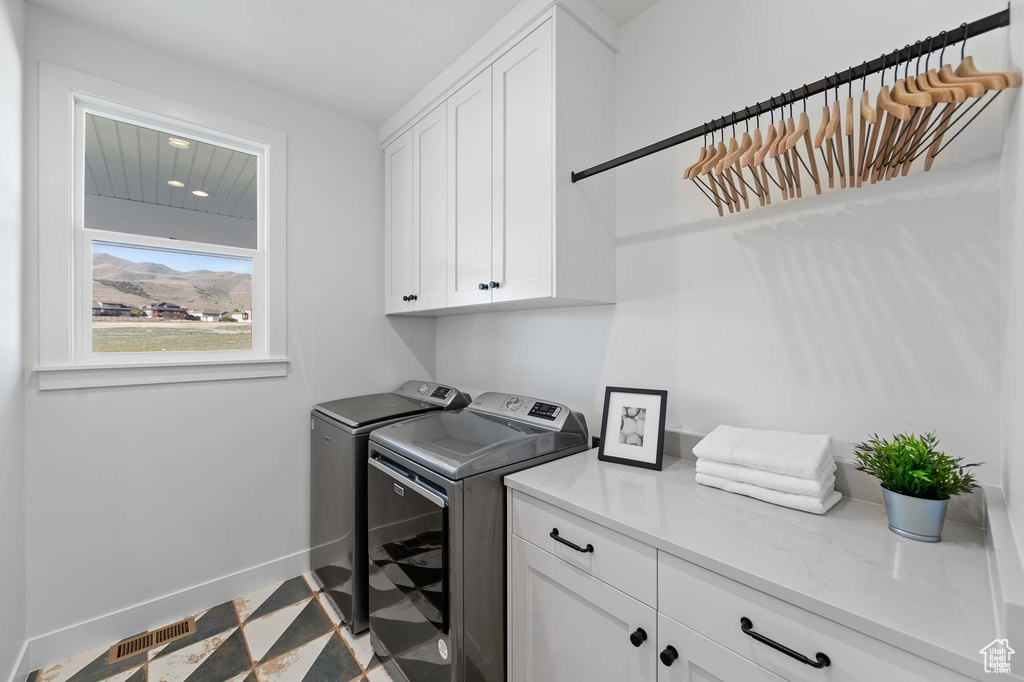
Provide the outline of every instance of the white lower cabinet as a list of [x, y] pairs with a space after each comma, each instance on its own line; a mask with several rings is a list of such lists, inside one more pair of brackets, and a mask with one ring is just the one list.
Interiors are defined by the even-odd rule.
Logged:
[[653, 609], [519, 537], [512, 537], [511, 605], [511, 681], [516, 682], [654, 682], [657, 678], [656, 662], [657, 612]]
[[721, 646], [662, 614], [658, 615], [659, 682], [781, 682], [782, 678], [739, 655]]
[[867, 680], [911, 682], [950, 682], [967, 679], [956, 672], [655, 548], [516, 490], [510, 494], [509, 581], [509, 657], [512, 682], [634, 682], [638, 681], [679, 682], [860, 682]]

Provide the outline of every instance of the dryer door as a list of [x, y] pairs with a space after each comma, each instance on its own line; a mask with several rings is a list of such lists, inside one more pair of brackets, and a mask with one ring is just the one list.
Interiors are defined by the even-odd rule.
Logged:
[[368, 511], [369, 589], [370, 629], [391, 659], [409, 679], [425, 682], [451, 680], [449, 627], [448, 500], [443, 492], [420, 480], [414, 480], [413, 475], [395, 463], [384, 459], [370, 458], [367, 482]]

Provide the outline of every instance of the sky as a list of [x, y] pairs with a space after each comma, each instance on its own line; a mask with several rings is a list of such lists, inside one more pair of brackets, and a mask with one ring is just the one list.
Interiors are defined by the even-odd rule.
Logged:
[[137, 263], [147, 262], [161, 264], [181, 272], [204, 270], [252, 274], [252, 264], [250, 259], [224, 257], [186, 252], [177, 252], [93, 243], [93, 254], [104, 253]]

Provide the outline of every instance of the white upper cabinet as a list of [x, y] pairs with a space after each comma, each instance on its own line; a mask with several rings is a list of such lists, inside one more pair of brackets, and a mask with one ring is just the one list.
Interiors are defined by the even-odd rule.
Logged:
[[524, 300], [551, 296], [553, 271], [552, 255], [554, 218], [553, 213], [553, 95], [552, 26], [549, 20], [498, 59], [491, 68], [493, 84], [493, 152], [492, 283], [491, 300], [496, 302]]
[[492, 164], [492, 89], [491, 70], [486, 69], [447, 100], [449, 165], [448, 170], [448, 216], [447, 305], [451, 307], [487, 303], [491, 300], [492, 206], [491, 184]]
[[413, 168], [412, 131], [408, 131], [388, 146], [385, 150], [385, 281], [386, 313], [411, 310], [410, 296], [414, 294], [414, 283], [413, 188]]
[[[411, 136], [403, 132], [386, 147], [387, 312], [437, 315], [491, 309], [512, 309], [612, 303], [615, 299], [615, 176], [610, 172], [573, 185], [569, 174], [613, 157], [615, 152], [614, 52], [557, 5], [525, 28], [483, 66], [466, 75], [443, 103], [410, 124]], [[403, 141], [412, 148], [409, 162], [399, 148]], [[444, 140], [445, 154], [438, 152], [439, 139]], [[408, 267], [408, 278], [395, 272]], [[439, 229], [443, 206], [444, 232]], [[444, 276], [443, 296], [438, 289]], [[406, 191], [408, 199], [396, 197]]]
[[441, 105], [417, 123], [412, 131], [413, 182], [413, 237], [414, 259], [413, 265], [414, 297], [414, 310], [443, 308], [446, 304], [447, 284], [447, 197], [448, 176], [447, 113], [445, 105]]

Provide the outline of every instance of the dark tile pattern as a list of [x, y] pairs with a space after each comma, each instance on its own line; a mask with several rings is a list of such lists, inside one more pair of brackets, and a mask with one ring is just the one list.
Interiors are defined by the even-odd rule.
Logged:
[[252, 663], [241, 630], [237, 630], [229, 637], [193, 672], [186, 678], [185, 682], [223, 682], [231, 679], [252, 668]]
[[363, 672], [347, 648], [339, 635], [334, 635], [330, 640], [313, 665], [303, 678], [302, 682], [336, 682], [340, 680], [349, 680], [358, 676]]
[[332, 624], [325, 614], [318, 600], [311, 600], [275, 643], [267, 653], [263, 660], [272, 660], [285, 653], [306, 644], [332, 630]]
[[305, 579], [300, 576], [285, 582], [265, 601], [251, 615], [246, 622], [248, 622], [269, 614], [282, 608], [298, 602], [311, 596], [312, 592]]
[[[115, 665], [107, 665], [108, 651], [91, 660], [95, 653], [66, 661], [67, 670], [82, 667], [72, 675], [60, 675], [58, 666], [47, 667], [30, 674], [25, 682], [37, 682], [48, 677], [63, 682], [103, 682], [117, 675], [130, 675], [124, 682], [149, 682], [151, 666], [184, 665], [189, 668], [183, 682], [226, 682], [244, 677], [243, 682], [262, 682], [257, 667], [284, 671], [273, 678], [275, 682], [345, 682], [371, 679], [365, 676], [373, 670], [374, 679], [387, 679], [379, 668], [381, 663], [368, 647], [368, 634], [355, 639], [341, 626], [335, 626], [336, 614], [325, 611], [332, 608], [319, 598], [309, 584], [317, 584], [311, 576], [299, 577], [281, 583], [253, 612], [245, 624], [266, 616], [292, 618], [280, 610], [308, 599], [307, 603], [280, 634], [261, 661], [254, 661], [238, 614], [241, 608], [233, 601], [214, 606], [196, 618], [196, 633], [168, 645], [159, 651], [140, 654]], [[324, 635], [330, 635], [310, 665], [313, 642], [325, 642]], [[294, 654], [303, 646], [306, 653], [303, 664], [288, 668], [298, 657]], [[189, 655], [184, 660], [179, 653], [190, 647]], [[177, 658], [167, 658], [178, 653]]]

